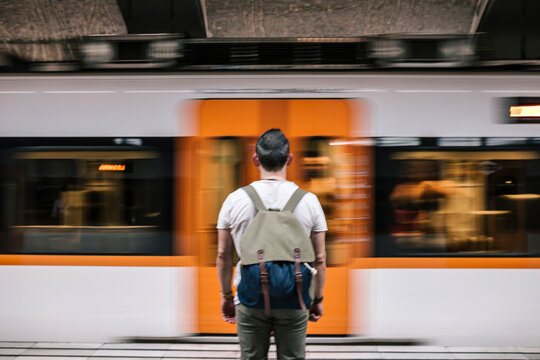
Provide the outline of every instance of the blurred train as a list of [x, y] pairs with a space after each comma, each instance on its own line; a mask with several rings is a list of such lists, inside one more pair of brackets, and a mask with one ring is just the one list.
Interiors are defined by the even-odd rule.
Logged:
[[250, 161], [256, 139], [266, 128], [279, 127], [289, 136], [294, 157], [288, 177], [319, 197], [328, 219], [328, 275], [322, 321], [308, 325], [310, 335], [353, 335], [385, 339], [414, 339], [440, 345], [538, 345], [540, 341], [540, 180], [540, 76], [532, 73], [447, 72], [419, 71], [415, 72], [212, 72], [140, 74], [89, 74], [5, 75], [0, 78], [0, 340], [5, 341], [102, 341], [121, 338], [167, 339], [186, 334], [232, 334], [236, 328], [221, 321], [219, 314], [219, 290], [215, 266], [217, 212], [228, 193], [257, 179], [257, 171]]

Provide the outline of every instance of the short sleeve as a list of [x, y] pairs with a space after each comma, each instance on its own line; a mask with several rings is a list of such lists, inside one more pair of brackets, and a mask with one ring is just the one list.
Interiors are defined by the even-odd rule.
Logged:
[[231, 225], [231, 204], [230, 195], [229, 195], [224, 202], [220, 210], [218, 217], [216, 229], [230, 229]]
[[325, 217], [324, 212], [320, 203], [316, 195], [310, 192], [310, 207], [313, 225], [312, 230], [313, 232], [317, 232], [328, 231], [327, 223]]

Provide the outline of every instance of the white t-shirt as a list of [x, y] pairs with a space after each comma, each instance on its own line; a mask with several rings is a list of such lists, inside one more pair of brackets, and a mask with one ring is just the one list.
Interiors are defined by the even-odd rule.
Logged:
[[[229, 195], [224, 202], [219, 214], [217, 224], [217, 229], [229, 229], [234, 242], [235, 247], [238, 252], [239, 246], [239, 240], [249, 224], [253, 220], [256, 215], [257, 211], [251, 199], [243, 189], [238, 189]], [[260, 197], [265, 207], [269, 208], [282, 209], [286, 204], [294, 192], [298, 187], [294, 182], [277, 180], [261, 180], [251, 183]], [[316, 195], [308, 192], [299, 202], [293, 213], [302, 225], [308, 236], [313, 232], [327, 231], [327, 225], [322, 207]]]
[[[249, 224], [257, 214], [257, 210], [248, 194], [242, 189], [238, 189], [229, 195], [224, 202], [219, 213], [217, 224], [217, 229], [229, 229], [237, 252], [239, 252], [239, 240]], [[260, 180], [252, 183], [251, 184], [257, 192], [266, 208], [282, 209], [286, 204], [298, 186], [293, 182], [283, 180]], [[312, 232], [318, 232], [327, 231], [327, 225], [323, 210], [316, 195], [308, 192], [300, 201], [293, 212], [296, 217], [308, 235]], [[234, 285], [238, 286], [240, 279], [240, 272], [237, 267], [234, 278]]]

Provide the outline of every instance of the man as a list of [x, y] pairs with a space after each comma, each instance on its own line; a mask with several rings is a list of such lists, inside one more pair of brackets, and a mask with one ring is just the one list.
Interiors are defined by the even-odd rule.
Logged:
[[[271, 331], [275, 337], [278, 359], [305, 359], [305, 341], [308, 319], [315, 322], [323, 315], [323, 291], [326, 275], [325, 235], [327, 226], [322, 208], [315, 194], [308, 193], [300, 200], [293, 213], [311, 239], [316, 257], [315, 266], [318, 272], [314, 278], [315, 284], [315, 298], [308, 312], [298, 308], [284, 309], [272, 309], [269, 316], [265, 315], [265, 310], [246, 306], [233, 296], [231, 288], [234, 249], [240, 249], [239, 240], [249, 224], [254, 218], [257, 211], [251, 199], [244, 190], [238, 189], [227, 197], [220, 211], [217, 227], [218, 231], [218, 246], [217, 267], [221, 290], [221, 310], [223, 320], [232, 324], [236, 323], [242, 355], [241, 359], [267, 359]], [[279, 129], [272, 129], [267, 131], [258, 139], [253, 161], [260, 174], [260, 180], [251, 184], [262, 200], [266, 208], [282, 209], [299, 186], [286, 180], [287, 167], [291, 164], [293, 157], [289, 152], [289, 141]], [[234, 283], [237, 288], [240, 282], [240, 271], [236, 269]]]

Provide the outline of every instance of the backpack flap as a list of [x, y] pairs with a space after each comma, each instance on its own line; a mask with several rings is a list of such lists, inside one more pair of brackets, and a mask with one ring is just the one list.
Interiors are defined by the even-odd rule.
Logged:
[[285, 212], [266, 211], [258, 213], [243, 235], [240, 240], [240, 252], [242, 264], [247, 265], [259, 263], [258, 252], [261, 248], [264, 252], [264, 261], [295, 261], [294, 252], [296, 248], [300, 249], [300, 258], [301, 262], [313, 262], [315, 259], [315, 255], [311, 241], [302, 226], [291, 212]]
[[264, 250], [264, 261], [295, 261], [295, 249], [300, 249], [300, 262], [313, 262], [315, 259], [315, 255], [310, 237], [306, 233], [304, 229], [293, 213], [294, 209], [306, 193], [306, 192], [298, 188], [293, 194], [282, 211], [266, 210], [262, 201], [254, 188], [250, 185], [243, 188], [250, 197], [258, 211], [254, 219], [249, 225], [239, 241], [240, 253], [242, 264], [247, 265], [259, 263], [258, 250]]

